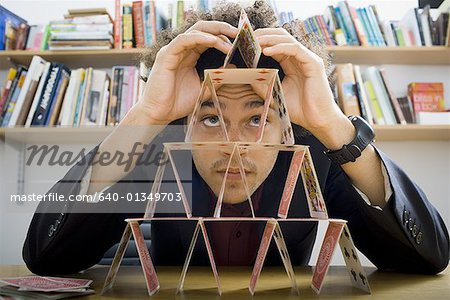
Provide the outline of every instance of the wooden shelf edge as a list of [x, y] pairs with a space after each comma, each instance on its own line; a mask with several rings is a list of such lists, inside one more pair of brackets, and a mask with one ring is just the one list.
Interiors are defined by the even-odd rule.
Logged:
[[[7, 138], [16, 141], [30, 141], [37, 142], [41, 139], [46, 142], [50, 141], [55, 142], [83, 143], [85, 137], [87, 143], [95, 141], [109, 134], [115, 128], [112, 126], [105, 126], [103, 127], [37, 127], [25, 128], [21, 127], [13, 128], [0, 128], [0, 139], [4, 140]], [[450, 125], [423, 125], [410, 124], [406, 125], [375, 125], [374, 127], [376, 134], [376, 141], [450, 141]], [[73, 139], [69, 134], [74, 134]]]

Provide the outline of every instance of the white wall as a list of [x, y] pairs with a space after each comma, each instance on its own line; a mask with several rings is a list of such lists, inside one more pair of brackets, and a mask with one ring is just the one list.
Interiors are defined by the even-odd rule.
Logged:
[[[377, 142], [378, 147], [402, 166], [412, 178], [422, 187], [441, 214], [448, 228], [450, 224], [450, 142], [446, 141], [439, 142], [422, 142]], [[3, 0], [1, 4], [25, 18], [32, 24], [41, 24], [53, 19], [61, 18], [68, 8], [99, 7], [107, 7], [113, 16], [114, 1], [80, 1], [58, 0], [60, 1]], [[0, 210], [0, 264], [22, 264], [21, 249], [29, 222], [32, 214], [6, 214]], [[449, 66], [409, 66], [389, 65], [385, 68], [395, 90], [399, 96], [406, 93], [406, 84], [412, 81], [444, 81], [445, 86], [447, 106], [450, 107], [450, 70]], [[405, 13], [408, 9], [417, 5], [417, 1], [406, 0], [398, 1], [378, 0], [380, 1], [348, 1], [354, 6], [365, 6], [369, 4], [376, 4], [382, 19], [397, 19]], [[5, 145], [0, 141], [0, 195], [1, 199], [16, 190], [17, 167], [15, 161], [5, 161]], [[293, 10], [296, 17], [304, 18], [316, 14], [322, 14], [325, 6], [338, 1], [280, 1], [279, 10]], [[46, 181], [26, 187], [25, 192], [33, 191], [43, 193], [49, 189], [51, 185], [66, 172], [63, 168], [57, 169], [53, 168], [46, 175]], [[30, 181], [39, 179], [43, 171], [36, 169], [28, 169], [25, 177]], [[324, 225], [322, 222], [312, 261], [315, 261], [324, 231]], [[0, 82], [4, 82], [5, 74], [4, 70], [0, 70]], [[333, 263], [343, 263], [339, 254]], [[6, 145], [7, 151], [12, 150]]]

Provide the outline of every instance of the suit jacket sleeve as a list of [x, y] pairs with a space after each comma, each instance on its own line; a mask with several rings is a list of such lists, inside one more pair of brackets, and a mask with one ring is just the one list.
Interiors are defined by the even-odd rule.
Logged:
[[330, 216], [346, 219], [356, 246], [380, 269], [408, 272], [435, 274], [445, 269], [449, 262], [449, 235], [441, 216], [429, 201], [423, 191], [406, 175], [404, 171], [382, 152], [376, 149], [388, 173], [393, 193], [382, 211], [365, 203], [360, 194], [355, 190], [346, 174], [339, 166], [332, 164], [325, 186], [325, 196]]
[[[118, 203], [104, 202], [94, 203], [70, 202], [41, 202], [38, 207], [31, 221], [23, 248], [23, 258], [28, 268], [34, 273], [41, 275], [65, 274], [77, 272], [88, 268], [98, 262], [109, 248], [119, 241], [126, 224], [123, 220], [128, 217], [141, 217], [142, 214], [120, 213], [113, 211], [124, 207], [118, 207]], [[66, 175], [53, 186], [48, 192], [62, 194], [67, 200], [69, 195], [79, 195], [81, 182], [97, 151], [98, 145], [68, 171]], [[144, 174], [143, 168], [135, 168], [132, 172], [108, 188], [104, 193], [116, 193], [120, 196], [130, 192], [148, 192], [149, 184], [142, 184], [148, 174]], [[140, 184], [136, 184], [136, 177], [140, 180]], [[139, 203], [140, 207], [146, 203]]]

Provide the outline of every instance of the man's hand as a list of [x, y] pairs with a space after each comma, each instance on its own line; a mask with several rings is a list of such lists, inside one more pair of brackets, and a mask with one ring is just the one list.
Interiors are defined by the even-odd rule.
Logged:
[[[282, 84], [283, 91], [285, 96], [290, 117], [292, 122], [303, 127], [311, 132], [323, 143], [330, 149], [337, 149], [341, 148], [343, 144], [351, 141], [354, 136], [354, 130], [352, 124], [341, 111], [334, 101], [332, 92], [327, 77], [323, 61], [320, 57], [307, 48], [298, 41], [283, 28], [266, 28], [255, 30], [255, 34], [263, 50], [263, 54], [271, 57], [279, 63], [285, 74]], [[336, 128], [340, 131], [338, 134]], [[341, 129], [345, 129], [343, 133]]]
[[143, 98], [137, 104], [135, 109], [144, 114], [152, 124], [159, 124], [166, 125], [172, 121], [186, 116], [193, 111], [196, 100], [200, 92], [201, 87], [201, 83], [195, 67], [197, 61], [201, 54], [209, 48], [214, 48], [226, 54], [231, 49], [231, 44], [227, 37], [235, 38], [238, 29], [224, 22], [212, 21], [199, 21], [184, 33], [179, 35], [167, 45], [161, 48], [156, 57], [155, 62], [145, 87]]

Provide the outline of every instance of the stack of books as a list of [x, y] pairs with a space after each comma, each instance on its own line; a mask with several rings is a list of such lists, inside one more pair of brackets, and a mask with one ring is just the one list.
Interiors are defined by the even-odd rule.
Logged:
[[51, 21], [49, 25], [50, 34], [48, 44], [50, 50], [103, 50], [113, 48], [113, 21], [106, 9], [79, 9], [77, 10], [70, 10], [63, 20], [59, 20]]
[[94, 125], [101, 126], [118, 124], [137, 101], [143, 89], [143, 82], [139, 80], [137, 66], [116, 66], [112, 68], [112, 80], [106, 71], [94, 69], [90, 67], [71, 70], [62, 64], [49, 62], [38, 56], [34, 56], [29, 66], [21, 66], [17, 68], [10, 68], [0, 96], [0, 123], [1, 127], [30, 126], [85, 126]]

